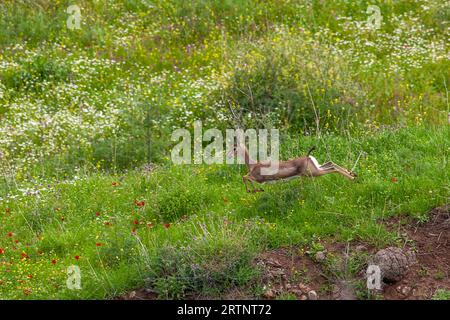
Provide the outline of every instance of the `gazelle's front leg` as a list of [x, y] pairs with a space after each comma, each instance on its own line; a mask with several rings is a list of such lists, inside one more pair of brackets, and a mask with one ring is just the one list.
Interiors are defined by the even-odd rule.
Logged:
[[263, 189], [257, 189], [254, 184], [254, 182], [251, 176], [247, 175], [242, 177], [245, 184], [247, 193], [248, 192], [251, 192], [248, 190], [247, 181], [250, 181], [250, 183], [253, 188], [252, 192], [254, 193], [264, 191]]
[[243, 176], [242, 178], [246, 189], [247, 194], [248, 193], [250, 192], [248, 188], [248, 183], [247, 185], [248, 178], [247, 176]]

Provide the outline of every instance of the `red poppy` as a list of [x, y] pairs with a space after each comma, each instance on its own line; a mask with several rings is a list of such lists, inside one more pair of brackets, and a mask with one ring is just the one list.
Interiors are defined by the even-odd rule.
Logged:
[[112, 186], [114, 186], [114, 187], [119, 185], [119, 183], [117, 182], [112, 182]]
[[80, 258], [81, 257], [77, 255], [73, 258], [75, 258], [75, 260], [79, 260]]
[[136, 225], [139, 225], [139, 221], [138, 220], [134, 220], [134, 222], [132, 222]]
[[394, 183], [398, 182], [398, 179], [397, 178], [393, 178], [390, 180]]
[[104, 223], [105, 226], [110, 226], [111, 224], [111, 223], [107, 221], [105, 222]]
[[96, 212], [95, 214], [97, 217], [100, 216], [100, 212]]
[[54, 259], [50, 262], [54, 265], [58, 262], [56, 261], [58, 260]]
[[21, 254], [21, 258], [24, 259], [28, 258], [28, 257], [27, 253], [23, 252]]
[[27, 277], [27, 278], [32, 279], [33, 277], [33, 275], [29, 274]]
[[2, 248], [0, 248], [0, 254], [4, 254], [5, 252], [6, 251]]
[[170, 223], [166, 223], [163, 225], [165, 229], [171, 228], [169, 227], [171, 226]]
[[144, 206], [145, 206], [145, 201], [139, 201], [135, 199], [134, 202], [134, 204], [140, 208]]
[[8, 232], [7, 235], [9, 237], [13, 237], [14, 233], [13, 235], [13, 232]]
[[16, 243], [17, 243], [21, 242], [17, 239], [13, 241]]
[[98, 247], [102, 246], [103, 244], [99, 242], [97, 242], [96, 245]]

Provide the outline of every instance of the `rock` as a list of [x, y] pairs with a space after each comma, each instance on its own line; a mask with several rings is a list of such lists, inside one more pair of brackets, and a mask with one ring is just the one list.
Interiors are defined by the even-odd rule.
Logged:
[[318, 298], [318, 297], [317, 293], [313, 290], [312, 290], [308, 292], [308, 299], [311, 300], [317, 300]]
[[322, 262], [326, 260], [326, 254], [322, 251], [320, 251], [315, 254], [315, 260], [318, 262]]
[[271, 289], [269, 287], [268, 291], [267, 289], [263, 295], [264, 297], [268, 299], [272, 299], [275, 298], [276, 295], [275, 292]]
[[309, 298], [305, 295], [301, 295], [299, 299], [302, 300], [306, 300]]
[[367, 251], [368, 247], [367, 249], [367, 246], [363, 245], [360, 245], [356, 246], [355, 250], [358, 252], [363, 252]]
[[405, 276], [408, 271], [410, 266], [416, 262], [415, 256], [413, 252], [403, 252], [403, 250], [399, 248], [393, 247], [388, 247], [377, 252], [372, 260], [372, 265], [376, 265], [380, 268], [381, 274], [382, 279], [388, 282], [396, 282], [401, 280]]
[[129, 298], [131, 298], [131, 299], [135, 297], [136, 295], [136, 291], [133, 291], [129, 293]]

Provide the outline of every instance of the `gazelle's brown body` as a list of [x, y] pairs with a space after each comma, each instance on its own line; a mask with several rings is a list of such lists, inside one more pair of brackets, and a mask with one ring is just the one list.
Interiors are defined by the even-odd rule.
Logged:
[[[264, 191], [261, 189], [256, 189], [252, 182], [262, 183], [271, 182], [278, 180], [284, 180], [303, 176], [310, 177], [316, 177], [332, 173], [338, 173], [352, 180], [356, 177], [356, 174], [331, 162], [320, 165], [314, 157], [309, 155], [313, 148], [309, 151], [307, 156], [297, 158], [285, 161], [274, 162], [268, 161], [256, 162], [250, 158], [248, 151], [244, 145], [239, 145], [235, 151], [237, 153], [241, 152], [244, 156], [246, 164], [250, 172], [247, 175], [243, 176], [243, 180], [246, 187], [246, 191], [251, 192], [248, 188], [248, 181], [253, 185], [253, 192]], [[269, 168], [277, 168], [276, 170], [272, 170]]]

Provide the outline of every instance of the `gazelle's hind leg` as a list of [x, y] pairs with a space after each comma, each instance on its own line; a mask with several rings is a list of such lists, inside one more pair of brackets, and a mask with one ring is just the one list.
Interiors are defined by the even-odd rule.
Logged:
[[338, 173], [350, 179], [354, 179], [355, 178], [355, 174], [337, 165], [332, 162], [328, 162], [322, 165], [319, 165], [315, 159], [309, 162], [308, 163], [308, 172], [309, 170], [311, 176], [320, 176], [332, 173]]
[[335, 171], [333, 172], [337, 172], [346, 177], [353, 180], [356, 176], [356, 174], [332, 162], [328, 162], [319, 167], [319, 169], [324, 170], [334, 169]]

